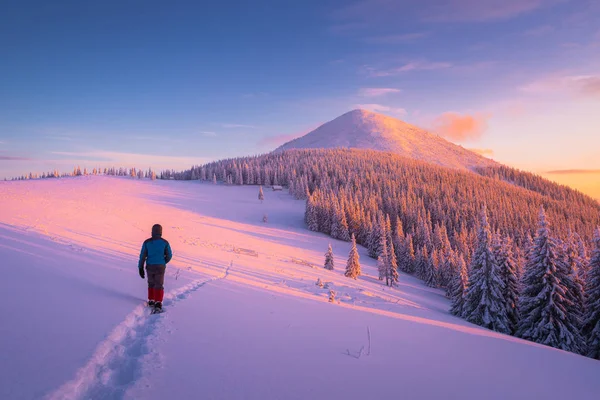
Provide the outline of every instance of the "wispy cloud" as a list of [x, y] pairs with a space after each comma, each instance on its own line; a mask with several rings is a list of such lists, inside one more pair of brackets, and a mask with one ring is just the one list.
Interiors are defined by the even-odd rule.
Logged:
[[377, 97], [389, 94], [398, 93], [402, 90], [395, 88], [361, 88], [359, 91], [359, 95], [365, 97]]
[[586, 75], [571, 75], [567, 76], [554, 74], [550, 76], [544, 77], [524, 85], [519, 88], [522, 92], [533, 95], [568, 94], [579, 96], [600, 96], [600, 74]]
[[441, 115], [433, 121], [433, 130], [441, 136], [445, 137], [451, 140], [461, 141], [476, 140], [480, 138], [487, 128], [488, 115], [478, 114], [470, 115], [466, 114], [462, 115], [454, 112], [449, 112]]
[[573, 174], [600, 174], [600, 169], [565, 169], [561, 170], [557, 170], [549, 171], [545, 172], [548, 174], [558, 174], [562, 175]]
[[368, 75], [374, 77], [383, 77], [394, 76], [409, 72], [416, 71], [428, 71], [445, 69], [452, 68], [454, 64], [447, 62], [440, 62], [418, 61], [414, 61], [412, 62], [406, 63], [400, 66], [386, 69], [378, 69], [369, 66], [365, 67]]
[[488, 149], [472, 148], [467, 149], [469, 150], [485, 157], [491, 158], [492, 156], [493, 158], [494, 153], [493, 149]]
[[167, 156], [148, 154], [117, 152], [97, 150], [91, 151], [72, 152], [58, 151], [53, 151], [49, 153], [56, 156], [63, 156], [56, 160], [48, 160], [51, 161], [56, 161], [76, 163], [76, 162], [85, 163], [101, 163], [104, 165], [112, 165], [128, 167], [140, 167], [145, 166], [172, 168], [189, 165], [201, 164], [210, 160], [209, 158], [201, 157]]
[[200, 134], [207, 137], [216, 137], [217, 135], [217, 133], [213, 131], [201, 131]]
[[256, 128], [256, 126], [244, 124], [228, 123], [221, 123], [220, 126], [224, 128], [230, 129], [243, 128], [247, 128], [251, 129]]
[[32, 160], [31, 158], [16, 156], [10, 156], [0, 155], [0, 161], [28, 161]]
[[561, 0], [488, 0], [484, 1], [478, 0], [426, 0], [425, 3], [431, 4], [426, 10], [425, 20], [436, 22], [480, 22], [509, 19], [532, 12], [538, 9], [555, 4]]
[[398, 27], [398, 23], [403, 17], [407, 20], [419, 19], [428, 22], [481, 22], [499, 20], [504, 20], [520, 16], [557, 3], [564, 0], [422, 0], [418, 2], [418, 7], [412, 7], [408, 2], [395, 0], [360, 0], [343, 6], [335, 10], [332, 16], [336, 22], [336, 26], [343, 26], [355, 24], [366, 25], [371, 27], [376, 26]]
[[408, 33], [387, 35], [367, 37], [363, 39], [364, 42], [374, 44], [396, 44], [413, 42], [419, 39], [429, 36], [429, 32], [416, 32], [412, 33]]
[[356, 108], [363, 109], [371, 111], [385, 113], [394, 114], [397, 116], [403, 116], [407, 114], [406, 109], [402, 108], [386, 106], [386, 105], [370, 103], [371, 104], [358, 104], [353, 107]]

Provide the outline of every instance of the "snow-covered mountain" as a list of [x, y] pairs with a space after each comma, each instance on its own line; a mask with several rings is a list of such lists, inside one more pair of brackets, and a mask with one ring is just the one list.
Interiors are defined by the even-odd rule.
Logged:
[[485, 166], [495, 164], [495, 162], [415, 126], [394, 118], [362, 109], [356, 109], [322, 125], [306, 135], [286, 143], [275, 151], [298, 148], [347, 148], [368, 149], [391, 152], [404, 156], [451, 168], [469, 169], [476, 166]]

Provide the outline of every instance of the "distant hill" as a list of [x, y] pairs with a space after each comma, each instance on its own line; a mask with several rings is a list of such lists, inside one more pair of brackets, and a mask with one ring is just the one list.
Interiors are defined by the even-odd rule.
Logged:
[[460, 169], [469, 169], [497, 165], [495, 162], [415, 126], [394, 118], [366, 110], [358, 109], [349, 112], [333, 120], [326, 123], [304, 136], [286, 143], [278, 148], [275, 152], [292, 149], [325, 148], [342, 148], [365, 149], [384, 151], [442, 166]]

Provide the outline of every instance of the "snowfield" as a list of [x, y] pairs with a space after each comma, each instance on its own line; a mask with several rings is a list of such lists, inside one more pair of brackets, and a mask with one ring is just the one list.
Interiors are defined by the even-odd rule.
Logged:
[[[146, 181], [109, 177], [83, 177], [52, 180], [0, 182], [0, 246], [3, 317], [0, 327], [0, 399], [371, 399], [383, 397], [413, 399], [600, 399], [600, 362], [482, 329], [450, 315], [443, 292], [425, 287], [420, 281], [401, 273], [399, 286], [390, 290], [378, 281], [374, 261], [360, 248], [363, 275], [356, 281], [342, 276], [350, 245], [306, 230], [303, 223], [304, 205], [284, 192], [265, 191], [265, 201], [261, 204], [256, 186], [226, 186], [194, 181]], [[161, 223], [175, 255], [167, 269], [165, 313], [151, 316], [143, 306], [147, 286], [137, 273], [138, 252], [153, 223]], [[328, 243], [332, 243], [336, 270], [328, 271], [322, 268]], [[336, 301], [329, 303], [329, 289], [336, 292]], [[327, 288], [315, 285], [319, 278]], [[265, 213], [269, 223], [261, 222]]]

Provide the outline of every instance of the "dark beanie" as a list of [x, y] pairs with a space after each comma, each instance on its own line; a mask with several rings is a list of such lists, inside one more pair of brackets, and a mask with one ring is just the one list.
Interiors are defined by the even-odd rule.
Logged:
[[162, 236], [162, 226], [159, 224], [154, 224], [152, 228], [152, 236], [154, 237], [158, 237]]

